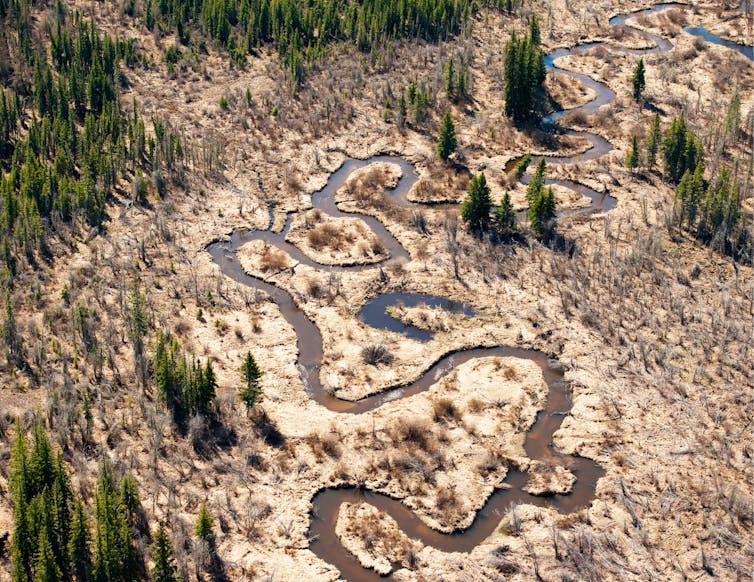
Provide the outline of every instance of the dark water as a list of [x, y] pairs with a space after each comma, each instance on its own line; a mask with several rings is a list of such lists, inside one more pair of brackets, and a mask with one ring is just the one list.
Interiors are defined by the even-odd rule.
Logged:
[[[529, 477], [515, 468], [510, 469], [505, 481], [506, 487], [494, 491], [469, 528], [452, 534], [443, 534], [429, 528], [410, 510], [399, 501], [379, 493], [357, 488], [331, 488], [320, 491], [314, 496], [310, 532], [311, 550], [322, 559], [336, 566], [344, 578], [351, 580], [380, 579], [373, 571], [364, 569], [341, 545], [333, 529], [342, 502], [367, 502], [389, 513], [408, 536], [445, 551], [470, 551], [493, 532], [511, 503], [522, 503], [551, 507], [562, 513], [571, 512], [590, 505], [598, 479], [604, 474], [603, 468], [590, 459], [560, 453], [552, 447], [552, 437], [571, 408], [571, 394], [559, 368], [552, 367], [542, 352], [507, 346], [480, 347], [447, 354], [432, 364], [416, 380], [355, 402], [341, 400], [332, 396], [319, 380], [319, 368], [323, 357], [322, 338], [318, 328], [305, 315], [286, 291], [244, 273], [237, 260], [235, 251], [248, 240], [263, 239], [279, 247], [304, 264], [333, 271], [345, 271], [370, 268], [366, 266], [324, 267], [313, 262], [298, 249], [284, 240], [290, 224], [288, 220], [282, 234], [263, 231], [233, 233], [230, 241], [214, 243], [207, 249], [224, 274], [242, 284], [267, 292], [277, 304], [283, 316], [296, 331], [299, 351], [298, 363], [306, 388], [314, 400], [333, 411], [356, 414], [370, 411], [390, 401], [410, 396], [426, 390], [459, 365], [475, 358], [491, 356], [524, 358], [535, 362], [541, 369], [549, 389], [547, 404], [526, 436], [524, 447], [529, 458], [567, 466], [577, 478], [573, 491], [567, 495], [533, 496], [521, 490]], [[437, 296], [408, 293], [391, 293], [371, 299], [358, 313], [359, 318], [372, 327], [394, 331], [421, 341], [431, 339], [431, 333], [401, 323], [387, 314], [386, 308], [401, 303], [409, 307], [422, 303], [474, 316], [472, 308]], [[333, 196], [354, 170], [376, 161], [396, 163], [403, 169], [403, 176], [390, 196], [400, 206], [414, 206], [406, 197], [418, 177], [412, 165], [401, 157], [377, 156], [369, 160], [347, 160], [331, 177], [326, 186], [312, 196], [312, 205], [333, 216], [354, 216], [337, 209]], [[575, 110], [590, 114], [616, 97], [608, 87], [584, 75], [563, 70], [554, 65], [554, 60], [567, 54], [577, 54], [604, 43], [588, 43], [569, 49], [560, 49], [547, 56], [546, 65], [549, 70], [576, 78], [596, 91], [596, 98]], [[598, 158], [612, 150], [612, 145], [596, 133], [567, 130], [565, 134], [584, 136], [592, 146], [587, 152], [572, 156], [547, 156], [547, 163], [574, 163]], [[404, 247], [374, 217], [359, 215], [379, 237], [390, 253], [387, 263], [410, 258]], [[593, 200], [588, 211], [603, 212], [615, 207], [615, 199], [582, 185], [562, 180], [547, 180], [548, 184], [559, 184], [578, 191]], [[700, 27], [689, 27], [685, 31], [739, 51], [752, 60], [752, 48], [721, 39]], [[638, 12], [616, 16], [609, 21], [612, 26], [629, 26], [627, 20], [639, 14], [649, 14], [677, 6], [667, 2]], [[660, 36], [642, 33], [655, 44], [652, 48], [639, 50], [610, 48], [636, 54], [668, 51], [672, 45]], [[543, 120], [545, 127], [555, 125], [564, 112], [555, 112]]]
[[407, 307], [416, 307], [422, 305], [434, 308], [441, 308], [452, 313], [462, 313], [471, 318], [474, 314], [474, 310], [465, 304], [434, 295], [418, 293], [386, 293], [369, 300], [358, 312], [357, 317], [371, 327], [391, 331], [402, 334], [407, 337], [419, 341], [426, 342], [432, 339], [433, 335], [431, 331], [408, 325], [389, 316], [385, 317], [388, 308], [393, 306], [400, 305]]
[[[524, 447], [529, 458], [566, 466], [577, 478], [573, 490], [567, 495], [535, 496], [523, 491], [529, 476], [514, 468], [510, 469], [505, 480], [506, 487], [494, 491], [468, 528], [449, 534], [441, 533], [428, 527], [408, 508], [399, 501], [369, 490], [353, 488], [330, 488], [319, 491], [312, 500], [313, 508], [309, 534], [311, 550], [319, 557], [337, 567], [345, 579], [354, 581], [383, 579], [372, 570], [367, 570], [343, 547], [334, 531], [340, 506], [344, 502], [356, 503], [367, 502], [388, 513], [407, 536], [447, 552], [469, 552], [493, 533], [510, 505], [524, 503], [542, 507], [552, 507], [564, 515], [590, 505], [597, 482], [604, 474], [604, 470], [591, 459], [559, 453], [552, 447], [552, 437], [571, 408], [571, 395], [560, 370], [550, 365], [546, 356], [540, 352], [518, 348], [499, 347], [460, 353], [450, 357], [459, 358], [450, 365], [456, 366], [469, 359], [484, 356], [516, 357], [533, 361], [540, 367], [549, 390], [546, 408], [538, 414], [535, 424], [527, 434]], [[432, 378], [427, 387], [437, 381]]]
[[702, 26], [696, 27], [688, 27], [683, 29], [688, 33], [702, 38], [709, 42], [729, 48], [738, 51], [750, 60], [754, 62], [754, 46], [741, 44], [723, 38], [708, 31]]

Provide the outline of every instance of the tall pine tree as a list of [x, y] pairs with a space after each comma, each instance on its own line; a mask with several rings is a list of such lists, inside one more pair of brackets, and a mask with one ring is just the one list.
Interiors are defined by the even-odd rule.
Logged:
[[167, 533], [164, 523], [160, 522], [154, 537], [154, 541], [152, 547], [152, 556], [154, 563], [152, 570], [152, 578], [154, 582], [178, 582], [179, 579], [176, 568], [173, 548]]
[[249, 351], [241, 367], [241, 372], [244, 382], [239, 392], [240, 399], [246, 404], [247, 409], [253, 408], [256, 403], [262, 398], [262, 391], [260, 381], [262, 375], [262, 371], [257, 364], [252, 354]]
[[476, 234], [483, 234], [487, 229], [490, 223], [490, 214], [492, 206], [490, 190], [483, 172], [472, 177], [468, 187], [467, 194], [461, 206], [461, 218], [468, 226], [471, 231]]
[[451, 116], [450, 111], [446, 111], [444, 115], [440, 126], [436, 148], [437, 154], [443, 161], [447, 161], [451, 155], [455, 152], [457, 145], [457, 141], [454, 124]]

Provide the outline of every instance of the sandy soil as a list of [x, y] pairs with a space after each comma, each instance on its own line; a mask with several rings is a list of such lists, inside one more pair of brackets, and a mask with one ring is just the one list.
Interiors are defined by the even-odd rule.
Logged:
[[[574, 475], [527, 459], [521, 445], [546, 392], [539, 370], [530, 361], [481, 359], [464, 364], [426, 392], [358, 416], [333, 413], [311, 401], [296, 366], [296, 336], [273, 301], [222, 276], [204, 248], [238, 228], [267, 229], [271, 207], [278, 232], [288, 212], [311, 209], [311, 197], [346, 158], [395, 153], [415, 162], [422, 181], [410, 195], [419, 200], [461, 200], [468, 177], [434, 161], [434, 131], [446, 105], [456, 114], [460, 158], [472, 172], [484, 168], [496, 199], [507, 189], [521, 207], [524, 188], [507, 182], [505, 163], [527, 152], [570, 154], [586, 148], [582, 140], [561, 139], [553, 144], [512, 126], [502, 115], [501, 40], [524, 20], [481, 11], [469, 36], [441, 45], [397, 46], [393, 69], [380, 70], [343, 48], [336, 73], [324, 66], [293, 99], [274, 55], [264, 51], [240, 71], [212, 49], [200, 69], [185, 63], [177, 79], [168, 79], [160, 55], [174, 39], [132, 30], [159, 65], [130, 73], [125, 103], [136, 97], [144, 116], [164, 114], [184, 135], [189, 184], [148, 207], [126, 207], [126, 197], [114, 200], [104, 236], [82, 237], [47, 270], [19, 281], [19, 289], [40, 287], [40, 300], [19, 303], [19, 325], [29, 354], [45, 353], [43, 384], [23, 374], [3, 373], [0, 491], [6, 491], [12, 416], [29, 420], [34, 412], [69, 420], [49, 423], [54, 442], [64, 448], [77, 490], [92, 491], [100, 450], [114, 460], [118, 471], [134, 471], [148, 515], [169, 520], [181, 561], [193, 564], [190, 535], [200, 503], [206, 502], [218, 524], [217, 548], [230, 579], [337, 581], [337, 571], [308, 550], [309, 501], [320, 488], [357, 482], [400, 498], [428, 524], [445, 532], [467, 524], [507, 472], [502, 462], [486, 474], [489, 454], [529, 468], [531, 491], [568, 491]], [[416, 548], [416, 564], [397, 573], [398, 580], [530, 580], [535, 571], [544, 579], [744, 579], [751, 576], [753, 482], [751, 440], [752, 268], [724, 259], [665, 227], [673, 191], [655, 174], [632, 176], [622, 166], [632, 133], [642, 135], [656, 107], [665, 127], [680, 110], [708, 141], [737, 84], [745, 114], [754, 105], [754, 74], [749, 63], [722, 47], [698, 44], [673, 21], [659, 16], [635, 24], [667, 35], [675, 47], [670, 53], [646, 57], [648, 106], [640, 110], [631, 100], [629, 78], [638, 57], [596, 50], [558, 63], [607, 83], [619, 97], [592, 116], [565, 120], [608, 137], [617, 149], [595, 161], [551, 168], [552, 175], [610, 191], [620, 202], [609, 215], [564, 220], [559, 228], [579, 249], [569, 258], [538, 246], [494, 247], [471, 237], [458, 223], [455, 210], [426, 207], [426, 233], [411, 225], [411, 212], [386, 204], [382, 194], [397, 178], [394, 165], [384, 168], [384, 181], [365, 180], [366, 169], [339, 196], [343, 209], [376, 216], [411, 254], [408, 263], [335, 276], [299, 263], [257, 241], [238, 253], [245, 270], [292, 292], [299, 306], [321, 331], [325, 345], [321, 379], [341, 398], [356, 399], [415, 378], [447, 351], [478, 345], [518, 345], [545, 350], [564, 364], [573, 392], [573, 408], [554, 437], [556, 447], [596, 459], [605, 470], [590, 508], [571, 515], [529, 506], [517, 506], [491, 537], [469, 554], [446, 554], [430, 547]], [[190, 354], [212, 359], [218, 379], [217, 421], [235, 435], [225, 443], [200, 432], [179, 435], [148, 385], [143, 391], [134, 380], [132, 351], [124, 321], [132, 281], [138, 278], [150, 309], [149, 355], [156, 330], [170, 330]], [[438, 331], [426, 344], [364, 326], [354, 315], [368, 298], [387, 291], [424, 291], [469, 303], [478, 312], [475, 318], [428, 314], [425, 325]], [[640, 2], [555, 2], [536, 2], [547, 49], [603, 37], [625, 46], [642, 46], [632, 31], [612, 39], [606, 20], [614, 13], [646, 6]], [[383, 567], [405, 542], [390, 519], [360, 505], [342, 509], [338, 527], [350, 551]], [[408, 72], [429, 83], [438, 102], [427, 125], [418, 132], [384, 121], [382, 87], [404, 88]], [[236, 398], [242, 360], [250, 350], [263, 370], [264, 409], [285, 441], [271, 446]], [[443, 61], [450, 49], [470, 50], [475, 100], [467, 105], [448, 105], [441, 95]], [[100, 373], [75, 338], [64, 288], [72, 301], [97, 307], [96, 335], [107, 357]], [[346, 262], [360, 253], [359, 244], [309, 249], [305, 211], [295, 217], [292, 241], [316, 261]], [[743, 35], [740, 21], [710, 2], [687, 17], [727, 36]], [[86, 390], [94, 403], [93, 446], [80, 444], [79, 395]], [[382, 343], [396, 356], [392, 366], [365, 366], [360, 350], [370, 343]], [[589, 98], [588, 91], [553, 79], [554, 100], [567, 107]], [[84, 7], [113, 31], [123, 27], [116, 5], [97, 3]], [[369, 520], [384, 533], [368, 553], [354, 523]], [[385, 460], [421, 463], [433, 479], [386, 469]], [[428, 437], [422, 445], [405, 441], [406, 423], [418, 423]], [[13, 526], [8, 497], [0, 497], [0, 535]], [[464, 490], [441, 511], [436, 506], [440, 492], [460, 483]], [[436, 403], [450, 398], [460, 417], [436, 419]], [[365, 237], [358, 220], [332, 221], [335, 227]], [[214, 147], [226, 152], [212, 169], [202, 155]], [[563, 207], [585, 203], [558, 188], [556, 194]], [[424, 315], [411, 308], [398, 316], [422, 323]], [[0, 581], [10, 579], [8, 560], [0, 563]], [[312, 282], [328, 292], [312, 296]], [[743, 145], [731, 155], [752, 155]], [[244, 105], [248, 87], [254, 106]], [[217, 105], [227, 95], [228, 111]]]

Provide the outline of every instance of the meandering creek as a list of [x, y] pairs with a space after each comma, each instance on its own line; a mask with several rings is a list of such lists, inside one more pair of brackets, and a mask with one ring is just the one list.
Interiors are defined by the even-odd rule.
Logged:
[[[344, 549], [335, 533], [335, 524], [341, 503], [365, 501], [387, 512], [407, 536], [445, 551], [470, 551], [493, 533], [511, 502], [551, 507], [564, 514], [588, 506], [592, 501], [597, 481], [605, 471], [591, 459], [560, 453], [553, 448], [552, 437], [571, 408], [571, 396], [561, 370], [541, 352], [510, 346], [478, 347], [447, 354], [434, 363], [416, 380], [355, 402], [338, 399], [320, 383], [319, 370], [323, 356], [323, 341], [317, 326], [307, 318], [287, 291], [243, 272], [236, 255], [237, 248], [252, 240], [264, 240], [290, 254], [293, 259], [307, 265], [332, 271], [347, 271], [376, 268], [372, 266], [323, 266], [313, 261], [298, 248], [284, 240], [292, 222], [290, 215], [281, 233], [269, 231], [234, 232], [229, 240], [208, 245], [207, 250], [225, 275], [242, 284], [269, 294], [297, 335], [298, 363], [307, 391], [315, 401], [336, 412], [358, 414], [367, 412], [399, 398], [406, 398], [426, 390], [459, 365], [475, 358], [494, 356], [528, 359], [539, 366], [549, 390], [546, 406], [526, 436], [524, 448], [529, 458], [567, 467], [577, 478], [573, 490], [567, 495], [535, 496], [522, 490], [529, 477], [515, 468], [509, 469], [504, 486], [494, 491], [469, 527], [453, 534], [444, 534], [427, 527], [416, 514], [399, 501], [377, 492], [353, 488], [326, 488], [314, 496], [310, 530], [311, 549], [317, 556], [337, 567], [344, 578], [351, 580], [381, 579], [374, 571], [365, 569]], [[312, 206], [334, 217], [357, 216], [365, 221], [386, 247], [391, 256], [379, 266], [410, 258], [407, 250], [375, 217], [342, 212], [334, 202], [335, 195], [353, 171], [374, 162], [392, 162], [402, 167], [402, 177], [389, 196], [400, 206], [413, 206], [406, 196], [419, 178], [414, 167], [403, 158], [392, 156], [378, 156], [365, 160], [348, 160], [333, 174], [324, 188], [312, 196]], [[388, 313], [389, 308], [400, 304], [411, 307], [422, 303], [473, 316], [472, 308], [437, 296], [411, 293], [391, 293], [372, 298], [357, 315], [368, 326], [397, 332], [417, 341], [430, 341], [432, 332], [402, 323]], [[558, 49], [546, 57], [547, 70], [574, 77], [594, 90], [597, 98], [575, 109], [588, 114], [614, 99], [615, 95], [608, 87], [584, 75], [558, 68], [553, 62], [559, 57], [583, 52], [603, 43], [587, 43], [568, 49]], [[583, 153], [572, 156], [546, 156], [548, 164], [572, 163], [598, 158], [612, 150], [612, 144], [593, 132], [566, 130], [566, 135], [581, 135], [593, 146]], [[578, 191], [592, 199], [588, 211], [601, 212], [615, 208], [616, 200], [583, 185], [563, 180], [547, 180]], [[700, 27], [688, 27], [687, 32], [735, 49], [752, 59], [752, 48], [722, 40]], [[663, 37], [641, 32], [653, 44], [653, 48], [637, 50], [610, 46], [610, 50], [622, 50], [637, 54], [667, 51], [673, 46]], [[679, 4], [659, 4], [649, 9], [613, 17], [609, 23], [614, 26], [630, 26], [627, 21], [638, 14], [651, 14]], [[564, 112], [556, 112], [544, 119], [545, 127], [555, 125]]]

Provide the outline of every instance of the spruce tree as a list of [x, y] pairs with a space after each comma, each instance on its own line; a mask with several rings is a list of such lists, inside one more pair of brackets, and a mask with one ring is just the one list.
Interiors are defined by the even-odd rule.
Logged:
[[665, 176], [673, 183], [678, 183], [686, 170], [693, 170], [703, 158], [703, 149], [701, 143], [692, 130], [687, 127], [683, 113], [672, 122], [664, 135], [663, 142], [663, 155], [665, 163]]
[[490, 194], [490, 190], [483, 172], [472, 177], [467, 191], [467, 195], [461, 205], [461, 218], [468, 226], [471, 231], [476, 234], [483, 234], [487, 229], [490, 222], [490, 213], [492, 206]]
[[507, 240], [516, 232], [516, 217], [508, 191], [506, 191], [501, 201], [501, 205], [496, 208], [493, 220], [493, 223], [496, 231], [502, 240]]
[[262, 372], [258, 366], [252, 354], [249, 351], [241, 367], [241, 371], [244, 383], [239, 392], [240, 399], [246, 404], [247, 409], [252, 408], [262, 398], [262, 391], [260, 383]]
[[536, 14], [532, 14], [530, 18], [530, 41], [533, 46], [539, 46], [541, 43], [541, 38], [540, 27], [538, 18]]
[[116, 580], [125, 582], [137, 579], [137, 573], [135, 549], [133, 545], [133, 532], [130, 526], [119, 494], [112, 467], [106, 458], [100, 463], [100, 470], [95, 497], [95, 558], [94, 577], [97, 582]]
[[656, 113], [653, 119], [645, 142], [646, 154], [646, 166], [651, 170], [656, 162], [656, 158], [661, 144], [661, 139], [660, 118], [658, 113]]
[[634, 70], [631, 78], [632, 86], [632, 94], [636, 102], [640, 100], [646, 84], [645, 77], [645, 68], [643, 58], [640, 58]]
[[35, 561], [35, 571], [34, 582], [61, 582], [63, 579], [63, 574], [56, 561], [49, 535], [47, 528], [43, 526], [40, 532], [39, 536], [37, 553]]
[[532, 230], [540, 236], [546, 236], [553, 230], [553, 222], [556, 216], [556, 204], [552, 188], [543, 188], [530, 206], [527, 212]]
[[544, 178], [546, 170], [546, 162], [543, 156], [539, 161], [535, 171], [527, 186], [526, 194], [525, 194], [527, 202], [531, 205], [540, 194], [544, 186]]
[[453, 121], [450, 112], [447, 110], [443, 117], [439, 131], [438, 140], [436, 148], [437, 154], [443, 161], [447, 161], [452, 153], [456, 150], [457, 142]]
[[543, 51], [539, 48], [537, 40], [531, 35], [539, 36], [538, 25], [531, 29], [528, 36], [519, 39], [514, 30], [505, 45], [504, 54], [505, 77], [504, 82], [505, 113], [517, 123], [523, 122], [530, 118], [534, 110], [537, 96], [542, 91], [546, 73]]
[[214, 537], [213, 529], [214, 525], [210, 515], [206, 507], [206, 504], [202, 503], [197, 519], [194, 530], [194, 535], [201, 540], [208, 542]]
[[77, 500], [74, 508], [72, 521], [70, 538], [68, 544], [68, 555], [72, 570], [72, 574], [77, 582], [91, 582], [93, 573], [93, 568], [91, 554], [91, 537], [89, 525], [82, 502]]
[[625, 165], [632, 173], [639, 167], [640, 163], [640, 155], [637, 136], [633, 134], [632, 139], [632, 144], [631, 149], [628, 154], [625, 161]]
[[179, 578], [177, 572], [172, 544], [169, 539], [164, 523], [161, 522], [155, 534], [154, 541], [152, 547], [152, 556], [154, 563], [152, 570], [152, 578], [154, 582], [178, 582]]

